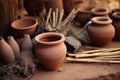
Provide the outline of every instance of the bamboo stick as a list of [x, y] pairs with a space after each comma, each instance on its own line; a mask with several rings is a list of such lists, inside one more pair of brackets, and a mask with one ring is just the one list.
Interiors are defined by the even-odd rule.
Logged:
[[57, 27], [58, 23], [58, 8], [56, 8], [56, 17], [55, 21], [56, 19], [56, 24], [55, 24]]
[[55, 23], [56, 20], [55, 19], [55, 11], [53, 11], [53, 26], [51, 27], [55, 28], [56, 21]]
[[103, 60], [91, 59], [79, 59], [68, 57], [67, 56], [66, 60], [72, 62], [87, 62], [100, 63], [120, 63], [120, 61], [116, 61], [108, 60]]
[[45, 25], [48, 25], [48, 22], [50, 18], [52, 12], [52, 8], [51, 7], [48, 13], [48, 14]]

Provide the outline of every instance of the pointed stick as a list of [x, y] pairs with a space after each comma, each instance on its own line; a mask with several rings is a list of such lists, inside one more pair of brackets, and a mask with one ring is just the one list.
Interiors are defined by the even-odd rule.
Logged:
[[50, 8], [46, 21], [45, 25], [48, 25], [48, 22], [50, 18], [52, 10], [52, 8]]

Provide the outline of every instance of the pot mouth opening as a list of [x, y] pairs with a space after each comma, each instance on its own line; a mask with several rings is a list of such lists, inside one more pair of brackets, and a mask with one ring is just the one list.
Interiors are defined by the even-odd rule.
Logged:
[[24, 19], [19, 19], [14, 21], [11, 25], [14, 29], [20, 29], [20, 30], [33, 28], [33, 27], [37, 26], [38, 22], [36, 19], [32, 18], [22, 18]]
[[59, 33], [49, 32], [45, 33], [43, 33], [36, 36], [35, 39], [38, 43], [50, 45], [60, 43], [60, 42], [65, 40], [64, 35]]
[[94, 8], [90, 11], [92, 11], [92, 14], [103, 15], [104, 15], [108, 14], [108, 10], [105, 8]]

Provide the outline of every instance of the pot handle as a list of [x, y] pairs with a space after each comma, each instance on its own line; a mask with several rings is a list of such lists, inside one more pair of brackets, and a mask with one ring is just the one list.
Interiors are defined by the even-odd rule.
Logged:
[[83, 0], [75, 0], [74, 4], [78, 4], [83, 3]]

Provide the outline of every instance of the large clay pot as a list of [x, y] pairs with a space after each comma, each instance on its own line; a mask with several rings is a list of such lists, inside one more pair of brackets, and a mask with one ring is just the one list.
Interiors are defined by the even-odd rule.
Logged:
[[80, 9], [84, 7], [85, 6], [84, 3], [86, 1], [82, 0], [63, 0], [64, 11], [67, 16], [72, 10], [73, 9], [75, 9], [80, 8]]
[[99, 16], [108, 16], [109, 11], [105, 8], [101, 8], [98, 7], [91, 9], [91, 18]]
[[55, 11], [57, 7], [60, 11], [61, 10], [63, 9], [63, 1], [61, 0], [44, 0], [45, 5], [46, 9], [46, 12], [48, 12], [51, 7], [53, 11]]
[[28, 13], [30, 15], [31, 15], [35, 16], [40, 14], [41, 11], [43, 14], [44, 5], [44, 1], [42, 0], [25, 0], [23, 1], [24, 7]]
[[78, 12], [76, 16], [76, 20], [80, 22], [81, 26], [81, 27], [85, 27], [84, 26], [89, 20], [90, 22], [91, 16], [91, 9], [94, 7], [83, 7], [85, 8], [81, 8], [79, 12]]
[[11, 26], [14, 30], [17, 37], [23, 37], [25, 33], [26, 34], [32, 35], [35, 31], [38, 24], [38, 22], [35, 18], [29, 17], [23, 17], [25, 18], [18, 19], [12, 22]]
[[13, 37], [14, 36], [8, 36], [8, 42], [7, 40], [8, 43], [11, 47], [14, 53], [16, 60], [19, 60], [20, 58], [20, 48], [18, 44]]
[[112, 21], [109, 17], [95, 17], [90, 20], [93, 22], [89, 25], [87, 29], [88, 33], [89, 36], [94, 45], [99, 46], [103, 46], [109, 43], [113, 38], [115, 34], [115, 30], [112, 24], [111, 25]]
[[113, 26], [114, 24], [115, 30], [115, 38], [116, 40], [120, 40], [120, 12], [114, 12], [112, 15], [113, 24], [112, 22]]
[[7, 64], [13, 62], [15, 59], [15, 57], [12, 49], [6, 41], [1, 37], [0, 38], [0, 62], [3, 62], [3, 64]]
[[44, 65], [46, 68], [46, 69], [51, 70], [57, 70], [64, 60], [66, 53], [66, 47], [64, 43], [65, 38], [63, 34], [52, 32], [46, 32], [48, 33], [43, 33], [38, 35], [35, 37], [35, 41], [37, 42], [35, 46], [35, 54], [37, 57], [40, 63]]

